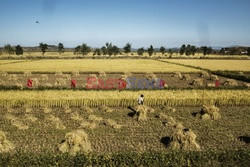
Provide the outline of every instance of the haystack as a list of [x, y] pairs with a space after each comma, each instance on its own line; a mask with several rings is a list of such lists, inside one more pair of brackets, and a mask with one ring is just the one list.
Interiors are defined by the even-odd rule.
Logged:
[[5, 86], [5, 82], [2, 80], [0, 80], [0, 86]]
[[215, 87], [215, 83], [208, 83], [207, 82], [206, 87]]
[[25, 112], [28, 113], [32, 112], [32, 108], [27, 105], [25, 107]]
[[59, 87], [67, 85], [66, 84], [66, 82], [64, 78], [57, 78], [55, 82], [55, 86], [59, 86]]
[[80, 125], [82, 128], [95, 129], [97, 126], [95, 122], [93, 121], [88, 122], [86, 121], [82, 121]]
[[67, 128], [65, 127], [60, 119], [61, 118], [55, 117], [55, 116], [51, 114], [52, 115], [48, 115], [46, 118], [46, 120], [50, 121], [51, 122], [53, 126], [55, 126], [56, 129], [63, 130]]
[[2, 76], [8, 76], [8, 73], [4, 71], [1, 71], [0, 74]]
[[7, 105], [6, 108], [7, 112], [11, 113], [14, 112], [13, 107], [9, 105]]
[[211, 75], [210, 78], [210, 80], [215, 81], [219, 79], [217, 75]]
[[225, 86], [238, 86], [238, 84], [235, 80], [231, 79], [227, 79], [223, 84]]
[[98, 117], [94, 115], [89, 115], [88, 118], [88, 120], [98, 122], [103, 121], [103, 118], [102, 117]]
[[73, 112], [75, 113], [71, 113], [70, 116], [71, 119], [77, 121], [82, 121], [83, 119], [79, 114], [78, 112]]
[[45, 114], [46, 113], [51, 113], [52, 111], [52, 109], [47, 106], [45, 106], [43, 110]]
[[215, 120], [220, 119], [221, 117], [219, 113], [219, 108], [217, 108], [217, 107], [213, 105], [209, 106], [206, 106], [204, 105], [201, 110], [199, 114], [200, 114], [200, 118], [203, 120], [212, 120], [210, 119]]
[[122, 76], [118, 79], [121, 79], [125, 81], [127, 81], [128, 76], [126, 75], [120, 75]]
[[73, 71], [72, 74], [72, 76], [77, 77], [80, 75], [79, 71]]
[[110, 126], [115, 129], [119, 129], [123, 126], [121, 125], [117, 124], [117, 122], [113, 120], [109, 119], [108, 119], [104, 121], [104, 124], [108, 126]]
[[29, 71], [25, 71], [27, 72], [24, 72], [24, 76], [27, 77], [31, 76], [33, 74]]
[[106, 77], [106, 73], [104, 71], [100, 71], [102, 72], [99, 72], [98, 77]]
[[90, 74], [89, 76], [90, 78], [94, 78], [98, 79], [97, 75], [95, 74]]
[[28, 126], [24, 124], [21, 120], [17, 119], [16, 119], [12, 121], [11, 122], [13, 126], [15, 126], [20, 130], [25, 130], [29, 128]]
[[34, 116], [30, 114], [26, 114], [25, 116], [25, 120], [35, 123], [34, 122], [38, 121], [36, 120], [38, 119]]
[[99, 109], [100, 111], [110, 113], [114, 111], [110, 108], [106, 106], [101, 106]]
[[248, 83], [244, 82], [243, 85], [243, 87], [248, 88], [250, 88], [250, 83]]
[[87, 153], [93, 150], [91, 148], [91, 143], [89, 142], [87, 133], [86, 133], [82, 130], [75, 130], [75, 131], [68, 133], [65, 136], [65, 141], [61, 144], [59, 146], [59, 150], [64, 153], [69, 153], [71, 155], [76, 155], [78, 153]]
[[23, 89], [23, 84], [20, 83], [16, 83], [14, 86], [19, 89]]
[[171, 117], [167, 117], [167, 124], [171, 127], [173, 128], [173, 132], [171, 137], [170, 139], [170, 143], [169, 145], [170, 149], [188, 151], [200, 151], [201, 149], [199, 145], [196, 141], [196, 137], [197, 137], [193, 131], [191, 129], [185, 128], [184, 127], [181, 123], [176, 123], [176, 121]]
[[36, 78], [32, 78], [32, 84], [35, 88], [36, 87], [39, 85], [39, 80]]
[[133, 76], [132, 75], [132, 73], [128, 72], [124, 72], [124, 76], [125, 75], [129, 77]]
[[48, 75], [44, 74], [42, 75], [41, 76], [41, 80], [43, 81], [47, 81], [49, 79]]
[[136, 114], [135, 115], [137, 120], [139, 121], [143, 121], [147, 120], [147, 113], [148, 111], [146, 106], [142, 105], [139, 105], [135, 107]]
[[199, 77], [209, 77], [209, 76], [208, 72], [203, 71], [203, 73], [202, 71], [199, 75]]
[[163, 110], [169, 112], [176, 112], [176, 109], [172, 107], [166, 106], [165, 105], [160, 108]]
[[81, 110], [88, 113], [93, 113], [94, 112], [93, 109], [89, 108], [91, 107], [85, 106], [81, 106]]
[[61, 77], [66, 80], [71, 80], [71, 76], [69, 74], [65, 74]]
[[67, 113], [71, 113], [72, 111], [69, 106], [70, 105], [64, 105], [63, 108], [64, 108], [64, 112]]
[[147, 79], [152, 79], [157, 80], [157, 78], [155, 74], [151, 72], [152, 73], [148, 73], [148, 72], [144, 74], [144, 77]]
[[63, 73], [61, 71], [57, 71], [57, 73], [56, 71], [54, 75], [57, 76], [63, 76]]
[[189, 74], [185, 74], [182, 76], [182, 80], [190, 81], [191, 79], [190, 75]]
[[177, 72], [173, 74], [172, 77], [173, 77], [177, 78], [182, 79], [182, 75], [181, 72]]
[[11, 74], [8, 76], [8, 80], [12, 81], [16, 81], [17, 79], [17, 75], [15, 74]]
[[13, 150], [14, 148], [13, 144], [8, 140], [7, 139], [7, 138], [4, 132], [2, 131], [0, 131], [0, 153], [7, 153]]
[[44, 87], [48, 88], [52, 88], [52, 84], [48, 83], [46, 83], [45, 82]]
[[196, 86], [203, 86], [203, 80], [201, 79], [194, 79], [191, 84], [191, 85]]

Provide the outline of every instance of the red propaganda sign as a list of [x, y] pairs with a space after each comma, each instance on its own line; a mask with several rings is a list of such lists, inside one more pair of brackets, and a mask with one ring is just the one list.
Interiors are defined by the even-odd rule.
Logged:
[[28, 79], [27, 82], [27, 87], [30, 88], [32, 87], [32, 82], [34, 82], [30, 79]]
[[219, 87], [220, 85], [220, 84], [219, 80], [216, 80], [215, 83], [215, 87]]
[[76, 80], [72, 79], [71, 82], [71, 87], [74, 88], [76, 87]]

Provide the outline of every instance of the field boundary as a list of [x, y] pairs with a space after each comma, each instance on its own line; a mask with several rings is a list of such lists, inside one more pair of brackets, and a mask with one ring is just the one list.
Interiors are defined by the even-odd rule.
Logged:
[[221, 151], [191, 152], [172, 151], [170, 152], [147, 152], [143, 153], [129, 152], [125, 152], [108, 155], [102, 154], [78, 154], [75, 156], [71, 156], [68, 154], [56, 154], [56, 155], [49, 153], [41, 154], [37, 154], [25, 153], [21, 152], [12, 154], [0, 154], [0, 165], [3, 166], [246, 166], [249, 162], [250, 154], [250, 150], [227, 150]]
[[[211, 70], [206, 68], [202, 68], [197, 66], [187, 65], [180, 63], [171, 62], [167, 61], [157, 60], [156, 61], [164, 62], [170, 64], [179, 65], [185, 67], [193, 68], [199, 70], [206, 71], [212, 74], [219, 75], [217, 76], [225, 77], [238, 80], [245, 82], [250, 82], [250, 77], [237, 75], [231, 74], [238, 71], [224, 71], [220, 70], [214, 71]], [[246, 73], [249, 73], [249, 71], [246, 71]], [[240, 72], [239, 70], [238, 72]]]

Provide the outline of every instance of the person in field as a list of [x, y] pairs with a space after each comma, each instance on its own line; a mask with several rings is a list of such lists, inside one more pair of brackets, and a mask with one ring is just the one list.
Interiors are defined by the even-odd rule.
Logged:
[[143, 105], [144, 99], [144, 95], [142, 93], [141, 95], [137, 100], [139, 105]]

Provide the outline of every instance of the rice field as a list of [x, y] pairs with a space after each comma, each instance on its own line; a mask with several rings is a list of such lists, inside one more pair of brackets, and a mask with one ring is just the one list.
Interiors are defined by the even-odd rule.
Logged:
[[250, 71], [250, 60], [166, 60], [170, 62], [177, 63], [187, 65], [204, 68], [204, 69], [208, 69], [212, 71], [222, 70], [222, 71], [226, 70], [231, 71]]
[[[73, 161], [84, 161], [85, 165], [86, 159], [77, 158], [78, 154], [85, 155], [92, 166], [100, 166], [99, 162], [104, 163], [113, 156], [117, 158], [119, 162], [124, 160], [116, 155], [122, 151], [122, 156], [127, 156], [136, 163], [136, 157], [130, 156], [129, 152], [134, 152], [140, 156], [145, 153], [173, 154], [174, 159], [180, 155], [179, 159], [186, 161], [178, 164], [189, 164], [189, 159], [179, 153], [184, 153], [192, 157], [190, 161], [196, 160], [196, 155], [205, 154], [212, 166], [220, 165], [220, 153], [235, 151], [232, 156], [238, 156], [238, 150], [249, 153], [249, 142], [250, 94], [249, 83], [216, 75], [193, 68], [175, 64], [171, 64], [171, 62], [205, 68], [212, 70], [222, 69], [242, 71], [249, 71], [248, 60], [215, 60], [169, 60], [170, 63], [151, 59], [104, 59], [50, 60], [15, 61], [0, 61], [0, 154], [6, 157], [1, 157], [5, 161], [11, 159], [11, 164], [18, 166], [20, 161], [24, 165], [31, 156], [30, 166], [38, 166], [49, 161], [52, 166], [67, 166], [67, 160], [73, 157]], [[105, 80], [109, 78], [125, 78], [131, 76], [138, 78], [161, 78], [166, 82], [163, 89], [101, 90], [86, 90], [86, 79], [90, 76]], [[144, 97], [144, 105], [138, 105], [137, 99], [142, 93]], [[146, 159], [154, 163], [158, 160], [154, 154]], [[95, 156], [103, 155], [108, 157], [95, 160]], [[239, 158], [243, 163], [247, 161], [248, 157]], [[32, 80], [32, 87], [28, 87], [28, 80]], [[78, 87], [71, 86], [73, 79]], [[211, 150], [218, 152], [210, 155]], [[221, 85], [215, 86], [218, 80]], [[127, 158], [125, 162], [120, 164], [127, 164]], [[216, 158], [210, 160], [211, 156]], [[111, 166], [120, 166], [116, 164]], [[226, 157], [231, 160], [230, 156]], [[166, 160], [162, 164], [170, 160]]]
[[58, 60], [52, 59], [54, 60], [38, 60], [30, 62], [24, 62], [12, 64], [6, 64], [0, 65], [0, 71], [19, 71], [24, 72], [22, 71], [43, 72], [54, 72], [58, 71], [67, 72], [77, 71], [86, 72], [97, 72], [101, 71], [106, 72], [127, 72], [125, 71], [134, 72], [174, 72], [178, 71], [183, 72], [198, 72], [199, 70], [191, 68], [179, 66], [180, 65], [166, 64], [166, 63], [153, 60], [129, 59], [116, 59], [112, 60], [104, 59], [101, 60], [97, 59], [71, 60], [62, 60], [58, 59]]
[[0, 60], [0, 65], [8, 64], [15, 63], [24, 62], [28, 60]]
[[175, 90], [169, 91], [165, 90], [145, 91], [120, 91], [116, 90], [106, 91], [81, 91], [67, 90], [59, 91], [48, 90], [44, 91], [0, 91], [0, 106], [22, 106], [25, 104], [32, 107], [39, 107], [43, 106], [60, 107], [66, 105], [78, 107], [83, 105], [91, 107], [96, 107], [104, 105], [112, 107], [125, 107], [138, 105], [137, 104], [136, 100], [141, 93], [145, 96], [145, 104], [151, 106], [167, 105], [170, 106], [200, 106], [204, 104], [214, 104], [222, 106], [241, 106], [246, 105], [247, 107], [250, 103], [250, 90], [184, 90]]
[[[93, 113], [84, 112], [81, 108], [70, 108], [72, 112], [66, 113], [64, 108], [49, 108], [52, 110], [48, 113], [44, 113], [43, 108], [31, 108], [28, 113], [25, 107], [19, 107], [10, 112], [4, 108], [1, 108], [0, 118], [1, 130], [5, 132], [8, 141], [12, 143], [13, 148], [12, 153], [19, 152], [19, 151], [37, 155], [46, 153], [56, 155], [60, 154], [62, 149], [62, 144], [65, 140], [65, 135], [79, 129], [85, 132], [92, 154], [108, 154], [120, 152], [127, 152], [131, 151], [141, 153], [147, 151], [171, 152], [168, 146], [168, 142], [173, 134], [173, 129], [163, 124], [165, 120], [161, 117], [157, 117], [165, 114], [174, 118], [178, 122], [182, 122], [183, 127], [191, 129], [197, 135], [196, 142], [201, 146], [201, 150], [205, 151], [216, 148], [217, 150], [236, 149], [249, 149], [249, 144], [245, 143], [238, 138], [250, 133], [249, 128], [250, 125], [249, 120], [250, 112], [249, 107], [221, 107], [219, 112], [223, 118], [216, 121], [204, 121], [198, 117], [194, 117], [192, 114], [200, 111], [201, 107], [177, 107], [175, 112], [170, 111], [166, 108], [156, 107], [155, 112], [147, 114], [147, 120], [138, 122], [134, 117], [130, 116], [132, 110], [127, 108], [111, 108], [114, 112], [104, 112], [98, 108], [92, 108]], [[113, 127], [105, 122], [113, 122], [121, 126]], [[92, 121], [93, 126], [88, 126], [87, 123]]]

